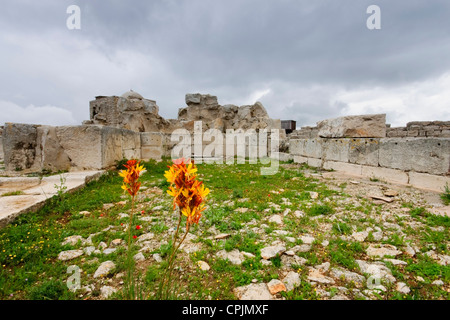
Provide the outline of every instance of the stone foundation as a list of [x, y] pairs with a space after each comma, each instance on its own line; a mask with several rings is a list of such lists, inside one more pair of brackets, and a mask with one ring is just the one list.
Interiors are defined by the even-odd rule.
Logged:
[[[434, 136], [412, 137], [382, 137], [392, 132], [385, 124], [382, 124], [383, 118], [378, 115], [367, 115], [358, 120], [357, 117], [327, 120], [319, 122], [317, 128], [306, 127], [291, 134], [289, 144], [290, 152], [294, 157], [294, 162], [307, 164], [314, 167], [345, 172], [350, 174], [410, 185], [442, 192], [446, 183], [450, 183], [450, 138], [440, 136], [442, 132], [433, 131]], [[372, 129], [358, 130], [361, 123], [376, 123]], [[422, 128], [435, 126], [438, 122], [422, 122]], [[406, 128], [415, 128], [420, 123], [409, 123]], [[377, 137], [361, 137], [363, 131], [367, 136], [379, 136]], [[442, 129], [448, 122], [440, 122]]]

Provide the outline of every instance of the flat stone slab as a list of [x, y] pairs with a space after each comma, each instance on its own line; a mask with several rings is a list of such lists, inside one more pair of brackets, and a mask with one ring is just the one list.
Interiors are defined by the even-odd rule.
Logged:
[[4, 227], [15, 219], [18, 215], [28, 212], [36, 211], [42, 207], [48, 200], [56, 195], [58, 190], [55, 188], [55, 184], [60, 187], [61, 183], [60, 179], [62, 175], [66, 180], [64, 184], [67, 187], [66, 192], [72, 192], [82, 188], [90, 181], [98, 179], [105, 171], [101, 170], [99, 171], [89, 171], [71, 172], [60, 175], [56, 175], [45, 177], [41, 180], [35, 177], [14, 177], [0, 178], [0, 195], [10, 192], [18, 191], [22, 191], [22, 195], [12, 196], [6, 196], [0, 197], [0, 228]]

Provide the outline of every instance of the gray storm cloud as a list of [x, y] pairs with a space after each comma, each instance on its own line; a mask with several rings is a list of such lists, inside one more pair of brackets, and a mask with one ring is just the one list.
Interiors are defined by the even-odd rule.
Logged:
[[[263, 103], [272, 117], [297, 120], [300, 125], [310, 125], [319, 120], [345, 114], [387, 112], [389, 123], [401, 125], [408, 121], [450, 119], [448, 89], [450, 69], [450, 3], [444, 0], [372, 1], [359, 0], [275, 1], [252, 0], [126, 1], [19, 1], [5, 0], [0, 11], [0, 82], [0, 121], [44, 123], [53, 113], [51, 123], [72, 124], [88, 118], [88, 102], [98, 95], [118, 95], [132, 88], [146, 97], [157, 100], [161, 115], [167, 118], [176, 118], [178, 108], [184, 107], [184, 94], [188, 92], [210, 93], [218, 96], [220, 103], [245, 104], [256, 98]], [[367, 7], [373, 3], [381, 8], [381, 30], [367, 30]], [[81, 8], [81, 30], [67, 30], [67, 7], [74, 4]], [[3, 117], [13, 104], [15, 112]]]

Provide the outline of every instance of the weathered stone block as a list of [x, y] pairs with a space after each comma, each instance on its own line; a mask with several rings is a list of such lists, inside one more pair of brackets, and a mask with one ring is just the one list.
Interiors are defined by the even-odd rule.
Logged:
[[329, 160], [343, 162], [349, 162], [349, 149], [350, 139], [327, 139], [322, 141], [322, 158], [325, 160]]
[[334, 169], [332, 170], [348, 173], [346, 174], [361, 176], [361, 174], [362, 166], [360, 165], [353, 164], [340, 162], [330, 161], [325, 161], [323, 167], [324, 169], [329, 170]]
[[141, 149], [141, 158], [144, 160], [154, 159], [155, 160], [160, 160], [163, 154], [163, 151], [161, 147], [151, 146], [143, 146]]
[[306, 163], [308, 162], [308, 158], [302, 156], [294, 155], [294, 158], [293, 159], [295, 163], [301, 163], [299, 164]]
[[378, 166], [379, 156], [379, 147], [380, 139], [372, 138], [356, 138], [352, 139], [349, 139], [349, 162], [352, 163], [365, 165]]
[[55, 128], [58, 140], [68, 156], [71, 160], [73, 166], [82, 169], [103, 169], [102, 144], [102, 131], [101, 127], [95, 126], [61, 126]]
[[319, 130], [318, 134], [320, 137], [331, 138], [349, 138], [353, 137], [360, 138], [366, 137], [367, 138], [382, 138], [386, 137], [386, 114], [376, 114], [374, 115], [348, 116], [337, 118], [324, 120], [317, 123], [318, 130]]
[[36, 165], [35, 160], [36, 155], [37, 125], [13, 123], [6, 123], [4, 127], [3, 134], [4, 161], [6, 170], [14, 171], [15, 170], [22, 170], [33, 169]]
[[141, 141], [141, 145], [144, 146], [162, 146], [163, 137], [161, 133], [151, 132], [142, 132], [144, 133], [140, 133]]
[[101, 134], [102, 134], [101, 139], [101, 143], [102, 153], [101, 168], [105, 168], [113, 166], [116, 164], [116, 161], [121, 160], [123, 156], [122, 147], [123, 138], [122, 137], [122, 133], [126, 130], [110, 127], [102, 127]]
[[441, 193], [445, 191], [446, 182], [450, 187], [450, 177], [433, 175], [411, 171], [409, 173], [409, 183], [413, 186], [419, 188], [426, 189]]
[[400, 170], [379, 167], [367, 166], [362, 166], [362, 175], [369, 178], [378, 178], [376, 179], [402, 184], [408, 184], [409, 179], [408, 178], [408, 174]]
[[37, 128], [37, 137], [36, 160], [36, 166], [38, 166], [42, 169], [50, 170], [55, 172], [58, 171], [69, 170], [71, 167], [71, 161], [64, 149], [62, 147], [57, 136], [56, 132], [56, 128], [51, 126], [41, 126]]
[[307, 164], [312, 167], [314, 167], [318, 168], [322, 167], [322, 160], [320, 159], [312, 158], [308, 158]]
[[450, 154], [450, 139], [440, 138], [388, 138], [380, 140], [379, 157], [379, 166], [384, 167], [405, 170], [412, 170], [417, 172], [421, 172], [433, 174], [445, 174], [449, 172]]

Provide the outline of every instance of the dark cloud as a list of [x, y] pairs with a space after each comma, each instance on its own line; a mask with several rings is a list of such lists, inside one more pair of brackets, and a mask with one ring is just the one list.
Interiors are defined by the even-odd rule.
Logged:
[[[342, 92], [363, 92], [371, 88], [384, 88], [394, 100], [392, 88], [412, 86], [419, 82], [434, 81], [450, 72], [450, 18], [450, 3], [446, 0], [425, 1], [421, 0], [396, 1], [380, 0], [320, 0], [310, 1], [288, 0], [220, 0], [102, 1], [96, 0], [28, 1], [4, 0], [0, 13], [0, 65], [2, 72], [0, 87], [0, 100], [22, 107], [52, 105], [71, 112], [79, 123], [88, 117], [88, 102], [98, 95], [118, 95], [132, 88], [146, 97], [158, 100], [163, 117], [176, 118], [178, 108], [183, 107], [185, 92], [215, 93], [221, 103], [243, 104], [260, 93], [267, 91], [260, 99], [273, 117], [295, 118], [300, 124], [311, 124], [323, 118], [338, 116], [344, 112], [374, 110], [373, 103], [356, 108], [355, 101], [341, 100]], [[371, 31], [366, 28], [367, 7], [373, 4], [381, 6], [382, 30]], [[73, 3], [81, 7], [82, 29], [74, 31], [66, 29], [67, 7]], [[449, 114], [435, 106], [429, 117], [441, 117]], [[380, 106], [380, 112], [393, 109], [389, 103], [389, 108]], [[69, 123], [62, 117], [61, 124]]]

